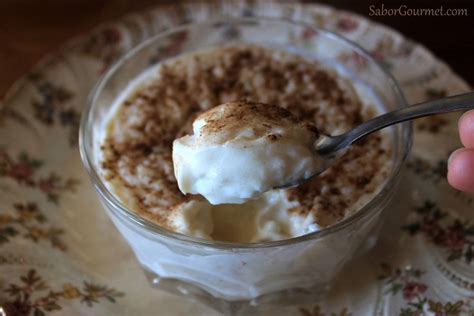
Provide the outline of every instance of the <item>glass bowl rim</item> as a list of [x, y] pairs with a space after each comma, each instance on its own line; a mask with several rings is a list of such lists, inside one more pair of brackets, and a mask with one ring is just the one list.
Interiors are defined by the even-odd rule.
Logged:
[[134, 57], [136, 53], [154, 43], [161, 38], [201, 25], [211, 25], [219, 23], [240, 22], [258, 22], [283, 23], [293, 26], [309, 28], [314, 31], [353, 49], [363, 56], [379, 69], [389, 82], [401, 108], [408, 105], [401, 89], [395, 78], [363, 48], [354, 42], [331, 31], [306, 23], [285, 18], [265, 17], [239, 17], [223, 15], [206, 21], [186, 23], [160, 32], [138, 44], [120, 58], [105, 72], [92, 89], [88, 97], [86, 106], [82, 115], [79, 134], [79, 148], [82, 161], [96, 190], [105, 201], [113, 206], [112, 213], [117, 210], [119, 214], [141, 228], [164, 237], [183, 243], [190, 243], [197, 246], [233, 251], [238, 250], [269, 248], [290, 245], [314, 239], [319, 239], [339, 231], [363, 218], [373, 213], [377, 204], [390, 192], [390, 188], [396, 183], [411, 147], [412, 137], [412, 126], [410, 122], [401, 123], [401, 134], [407, 138], [405, 143], [401, 144], [402, 150], [399, 159], [395, 161], [389, 178], [384, 184], [382, 188], [368, 203], [348, 217], [330, 226], [311, 233], [287, 239], [254, 243], [241, 243], [210, 240], [191, 236], [169, 230], [137, 214], [126, 206], [106, 187], [94, 166], [86, 145], [89, 119], [97, 97], [108, 80], [125, 62]]

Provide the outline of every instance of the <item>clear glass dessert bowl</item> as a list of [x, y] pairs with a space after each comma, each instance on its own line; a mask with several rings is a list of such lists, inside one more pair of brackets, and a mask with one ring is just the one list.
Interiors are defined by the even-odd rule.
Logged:
[[182, 54], [229, 43], [250, 43], [284, 50], [317, 60], [332, 67], [349, 78], [367, 87], [380, 103], [382, 112], [406, 106], [402, 92], [393, 78], [365, 51], [353, 43], [333, 33], [307, 25], [289, 21], [263, 18], [233, 18], [227, 17], [220, 20], [182, 26], [160, 33], [131, 50], [107, 72], [92, 91], [81, 123], [80, 138], [81, 157], [108, 215], [129, 244], [153, 286], [198, 300], [221, 311], [233, 311], [264, 307], [268, 305], [286, 305], [314, 301], [323, 296], [342, 267], [365, 249], [364, 245], [369, 237], [376, 237], [378, 228], [383, 218], [382, 214], [394, 192], [411, 143], [411, 128], [409, 123], [400, 124], [389, 129], [392, 145], [392, 155], [389, 175], [377, 194], [364, 206], [353, 214], [331, 226], [309, 234], [285, 240], [244, 244], [200, 239], [171, 231], [139, 216], [126, 206], [110, 191], [100, 170], [100, 141], [104, 132], [104, 122], [117, 96], [126, 88], [130, 81], [157, 63]]

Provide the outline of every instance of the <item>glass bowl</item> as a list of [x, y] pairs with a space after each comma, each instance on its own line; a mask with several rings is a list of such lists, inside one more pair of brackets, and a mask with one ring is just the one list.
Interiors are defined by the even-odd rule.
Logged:
[[360, 253], [369, 237], [375, 237], [382, 218], [381, 214], [394, 192], [411, 143], [411, 126], [407, 123], [396, 125], [389, 129], [392, 141], [392, 163], [389, 177], [377, 195], [366, 205], [349, 217], [327, 228], [302, 236], [286, 240], [246, 244], [241, 244], [200, 239], [170, 231], [139, 216], [125, 206], [106, 186], [99, 165], [99, 143], [104, 121], [116, 97], [126, 88], [130, 81], [155, 64], [184, 53], [225, 44], [230, 42], [249, 43], [273, 47], [300, 54], [327, 64], [367, 87], [380, 102], [385, 112], [406, 105], [402, 92], [393, 78], [365, 51], [353, 43], [333, 33], [295, 22], [265, 18], [234, 18], [226, 17], [218, 20], [181, 26], [156, 35], [133, 49], [114, 65], [103, 77], [92, 92], [81, 123], [80, 138], [81, 156], [105, 209], [117, 228], [130, 245], [152, 284], [159, 288], [195, 299], [224, 312], [246, 311], [267, 306], [298, 304], [317, 300], [323, 296], [342, 267], [352, 258]]

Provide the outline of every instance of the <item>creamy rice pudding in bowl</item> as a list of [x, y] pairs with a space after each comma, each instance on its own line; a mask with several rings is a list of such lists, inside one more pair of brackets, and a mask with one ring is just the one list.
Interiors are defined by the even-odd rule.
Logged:
[[[284, 305], [316, 300], [324, 294], [339, 271], [351, 258], [360, 253], [369, 237], [376, 237], [383, 211], [393, 193], [411, 142], [411, 129], [408, 123], [397, 125], [369, 136], [355, 144], [325, 172], [296, 187], [270, 190], [258, 196], [251, 190], [234, 200], [239, 204], [211, 203], [202, 196], [182, 193], [177, 185], [193, 190], [193, 186], [209, 187], [208, 183], [218, 184], [223, 190], [207, 189], [211, 202], [225, 202], [228, 193], [241, 192], [241, 186], [231, 187], [219, 171], [232, 165], [232, 159], [248, 159], [248, 170], [232, 170], [228, 175], [248, 185], [256, 177], [271, 177], [281, 162], [271, 161], [273, 168], [263, 172], [245, 151], [235, 151], [236, 146], [279, 143], [275, 152], [287, 154], [294, 163], [289, 170], [305, 170], [304, 149], [295, 150], [295, 140], [307, 142], [319, 132], [337, 136], [375, 115], [407, 105], [394, 79], [358, 46], [332, 33], [294, 22], [262, 18], [226, 18], [221, 20], [182, 26], [162, 33], [141, 44], [126, 55], [105, 74], [92, 93], [81, 124], [80, 141], [81, 156], [107, 213], [131, 247], [153, 286], [197, 299], [222, 311], [232, 311], [268, 305]], [[203, 173], [196, 177], [174, 173], [173, 162], [199, 163], [196, 152], [204, 148], [217, 167], [209, 174]], [[209, 109], [224, 103], [234, 106], [240, 102], [252, 102], [256, 114], [265, 114], [261, 122], [237, 111], [229, 116]], [[220, 136], [215, 117], [222, 118], [225, 126], [240, 126], [233, 132]], [[189, 141], [197, 135], [214, 137], [211, 143], [198, 140], [199, 147]], [[267, 113], [265, 104], [278, 105], [277, 115]], [[176, 138], [177, 146], [177, 154], [172, 152]]]

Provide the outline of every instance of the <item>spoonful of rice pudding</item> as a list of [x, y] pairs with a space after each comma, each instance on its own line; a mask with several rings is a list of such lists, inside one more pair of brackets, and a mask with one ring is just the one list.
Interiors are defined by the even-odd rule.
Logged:
[[179, 188], [183, 193], [200, 194], [212, 204], [240, 204], [270, 190], [295, 186], [323, 172], [354, 142], [363, 137], [382, 128], [401, 122], [423, 116], [474, 108], [474, 92], [427, 102], [390, 112], [374, 118], [341, 135], [331, 136], [320, 134], [313, 123], [298, 119], [287, 110], [275, 105], [243, 101], [224, 103], [201, 114], [193, 122], [193, 135], [187, 135], [174, 141], [172, 154], [175, 174]]

